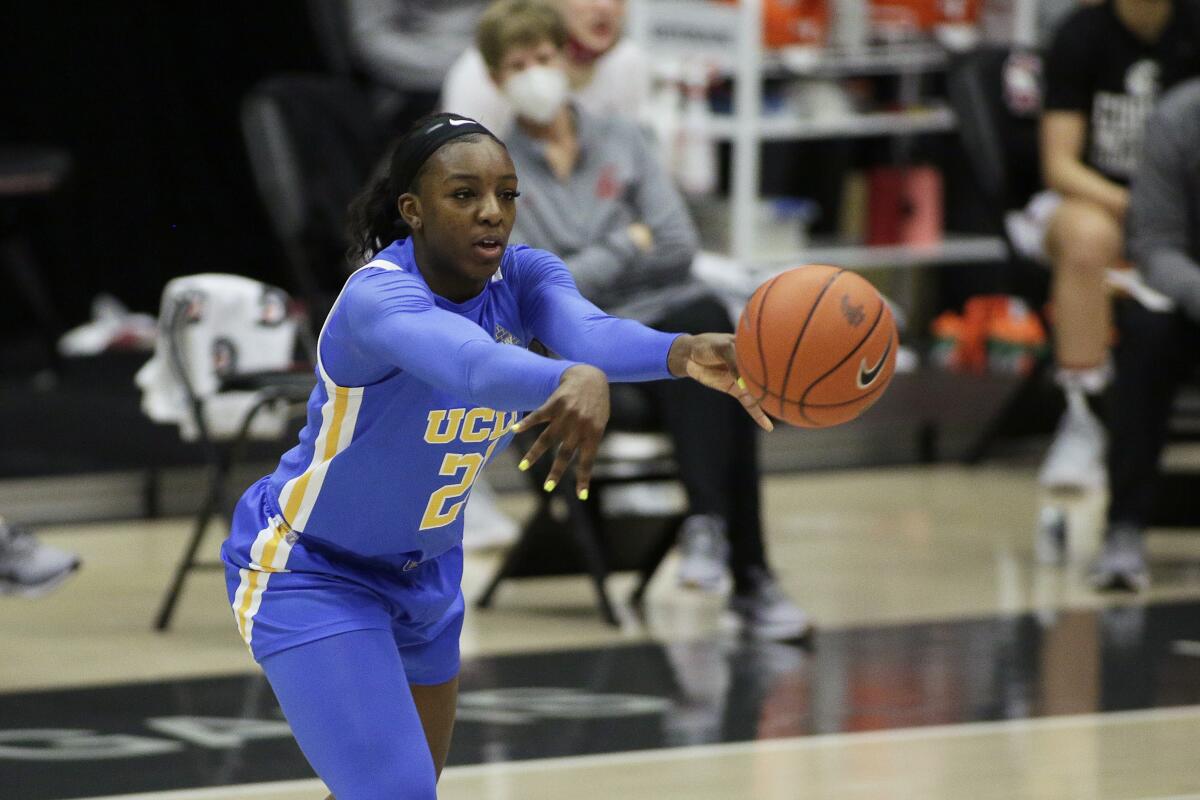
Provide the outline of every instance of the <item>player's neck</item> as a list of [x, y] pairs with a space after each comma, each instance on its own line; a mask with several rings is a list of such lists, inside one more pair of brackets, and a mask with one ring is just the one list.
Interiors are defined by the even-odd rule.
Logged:
[[487, 285], [488, 280], [478, 281], [463, 275], [455, 274], [454, 270], [438, 264], [436, 259], [430, 254], [423, 241], [413, 237], [413, 259], [425, 282], [433, 293], [453, 303], [464, 303], [479, 295]]
[[1173, 8], [1172, 0], [1114, 0], [1114, 10], [1119, 20], [1140, 40], [1150, 43], [1156, 42], [1171, 19]]

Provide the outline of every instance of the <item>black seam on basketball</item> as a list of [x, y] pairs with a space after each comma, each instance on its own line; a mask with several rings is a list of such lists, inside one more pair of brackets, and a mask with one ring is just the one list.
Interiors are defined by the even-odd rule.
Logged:
[[[764, 389], [763, 395], [758, 399], [760, 403], [768, 397], [779, 401], [781, 414], [776, 419], [783, 419], [782, 414], [786, 409], [786, 406], [789, 401], [782, 397]], [[822, 427], [821, 424], [807, 415], [802, 407], [797, 407], [797, 410], [802, 419], [808, 422], [814, 427]]]
[[[780, 401], [782, 410], [788, 402], [795, 404], [802, 419], [808, 422], [814, 427], [829, 427], [811, 417], [805, 412], [805, 406], [785, 399], [765, 389], [759, 401], [769, 397]], [[827, 409], [836, 408], [852, 404], [870, 398], [886, 387], [888, 383], [878, 385], [870, 391], [853, 400], [830, 404], [808, 404], [808, 408], [821, 409]], [[896, 344], [896, 339], [893, 335], [891, 343]]]
[[812, 382], [802, 393], [799, 400], [791, 401], [803, 405], [808, 395], [819, 383], [838, 369], [854, 356], [875, 330], [882, 318], [885, 304], [881, 299], [877, 315], [867, 332], [842, 360]]
[[774, 284], [782, 275], [777, 275], [768, 282], [763, 290], [762, 299], [759, 304], [755, 327], [755, 338], [762, 368], [762, 373], [763, 380], [759, 383], [763, 387], [764, 393], [768, 393], [767, 385], [767, 364], [763, 349], [761, 331], [763, 312], [768, 295]]
[[781, 399], [783, 403], [787, 403], [786, 394], [794, 361], [804, 334], [824, 295], [836, 280], [847, 271], [839, 269], [825, 283], [811, 307], [807, 317], [795, 339], [781, 387]]
[[[808, 403], [806, 407], [817, 409], [835, 408], [852, 404], [861, 400], [872, 396], [887, 386], [889, 382], [884, 382], [879, 384], [869, 391], [854, 399], [837, 403], [823, 404], [818, 404]], [[892, 338], [892, 345], [897, 344], [894, 335]]]
[[[807, 413], [803, 407], [798, 405], [797, 410], [802, 419], [817, 427], [821, 427], [819, 423], [807, 414]], [[786, 410], [786, 406], [788, 402], [786, 398], [780, 398], [781, 410]]]

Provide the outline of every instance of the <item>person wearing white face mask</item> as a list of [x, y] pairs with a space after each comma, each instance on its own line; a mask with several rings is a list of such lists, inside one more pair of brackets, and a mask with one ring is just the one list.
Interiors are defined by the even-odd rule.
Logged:
[[557, 66], [535, 64], [509, 77], [500, 88], [504, 98], [519, 118], [527, 119], [542, 125], [550, 124], [559, 113], [568, 98], [569, 82], [565, 70]]
[[[725, 306], [690, 274], [699, 238], [682, 200], [647, 137], [634, 122], [611, 113], [595, 114], [568, 91], [572, 48], [568, 27], [553, 6], [537, 0], [503, 0], [490, 6], [481, 19], [477, 38], [490, 78], [516, 118], [505, 139], [523, 190], [512, 240], [560, 253], [581, 293], [607, 313], [627, 316], [659, 330], [734, 330]], [[679, 584], [714, 592], [731, 572], [734, 586], [729, 606], [742, 619], [745, 631], [755, 637], [788, 640], [804, 637], [811, 630], [807, 614], [788, 598], [768, 567], [760, 515], [757, 440], [753, 427], [743, 424], [738, 403], [713, 402], [678, 382], [658, 381], [639, 387], [672, 442], [689, 508], [679, 531]]]
[[518, 84], [519, 101], [505, 93], [491, 81], [485, 59], [478, 46], [466, 50], [451, 67], [443, 84], [440, 105], [442, 109], [472, 116], [502, 136], [513, 125], [515, 103], [528, 102], [537, 107], [536, 96], [554, 100], [563, 76], [566, 80], [561, 89], [582, 107], [596, 114], [614, 114], [639, 122], [645, 115], [649, 97], [650, 70], [647, 60], [639, 48], [622, 34], [627, 0], [555, 0], [552, 4], [564, 17], [567, 33], [562, 68], [552, 76], [526, 79], [531, 85]]

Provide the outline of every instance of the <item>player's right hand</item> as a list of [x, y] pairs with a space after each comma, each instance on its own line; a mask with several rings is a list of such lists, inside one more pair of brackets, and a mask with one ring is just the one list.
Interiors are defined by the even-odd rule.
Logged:
[[582, 500], [586, 498], [597, 450], [610, 415], [609, 388], [605, 373], [589, 365], [575, 365], [564, 371], [558, 387], [545, 403], [514, 426], [515, 431], [527, 430], [537, 425], [546, 424], [545, 428], [521, 461], [520, 467], [523, 471], [552, 449], [556, 449], [556, 454], [544, 487], [549, 492], [556, 486], [573, 458], [578, 455], [576, 470], [576, 493]]

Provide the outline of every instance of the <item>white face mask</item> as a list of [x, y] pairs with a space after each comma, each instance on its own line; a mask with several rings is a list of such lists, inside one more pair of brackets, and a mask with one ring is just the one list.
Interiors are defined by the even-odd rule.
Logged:
[[518, 116], [540, 124], [547, 124], [553, 120], [566, 101], [569, 89], [568, 79], [564, 69], [541, 65], [535, 65], [527, 68], [509, 77], [503, 87], [503, 93], [512, 105]]

